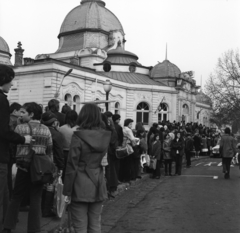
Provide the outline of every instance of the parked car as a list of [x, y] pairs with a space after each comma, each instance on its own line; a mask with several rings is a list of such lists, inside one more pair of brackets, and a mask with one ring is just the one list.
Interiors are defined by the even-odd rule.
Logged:
[[219, 152], [220, 148], [220, 146], [218, 143], [216, 146], [212, 148], [212, 153], [211, 153], [213, 157], [220, 157], [220, 150]]

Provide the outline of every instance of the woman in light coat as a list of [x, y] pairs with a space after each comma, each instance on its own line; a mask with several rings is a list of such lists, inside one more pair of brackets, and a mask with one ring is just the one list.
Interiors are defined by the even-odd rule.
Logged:
[[171, 149], [171, 145], [173, 138], [172, 136], [171, 138], [171, 133], [169, 133], [165, 135], [165, 138], [163, 144], [163, 156], [165, 167], [165, 176], [172, 176], [172, 162]]
[[70, 207], [69, 211], [71, 212], [73, 226], [76, 233], [87, 233], [85, 232], [97, 233], [101, 233], [101, 223], [100, 223], [103, 201], [107, 199], [107, 191], [103, 171], [101, 164], [102, 159], [107, 152], [111, 137], [111, 132], [103, 129], [105, 126], [101, 119], [101, 114], [96, 104], [85, 104], [81, 110], [77, 122], [79, 127], [77, 131], [75, 131], [72, 137], [65, 175], [65, 179], [63, 195], [67, 196], [67, 201], [70, 202]]

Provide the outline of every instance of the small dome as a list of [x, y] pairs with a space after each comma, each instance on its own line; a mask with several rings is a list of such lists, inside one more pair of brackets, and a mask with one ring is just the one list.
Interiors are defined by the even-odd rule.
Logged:
[[76, 7], [68, 13], [63, 22], [61, 26], [60, 33], [58, 37], [60, 38], [62, 34], [71, 34], [79, 30], [86, 29], [92, 29], [104, 31], [108, 33], [111, 31], [116, 30], [123, 30], [122, 26], [120, 22], [116, 16], [110, 11], [104, 7], [105, 5], [106, 4], [102, 1], [98, 0], [82, 0], [81, 5], [80, 5]]
[[9, 53], [10, 54], [9, 46], [8, 45], [4, 39], [0, 36], [0, 50], [3, 52]]
[[0, 64], [9, 65], [7, 66], [12, 66], [12, 64], [10, 60], [11, 58], [11, 56], [8, 44], [6, 42], [1, 36], [0, 38]]
[[108, 52], [108, 58], [104, 61], [108, 61], [112, 63], [125, 64], [136, 63], [138, 65], [142, 65], [136, 60], [138, 60], [138, 56], [133, 53], [129, 52], [130, 51], [126, 51], [120, 46], [119, 45], [116, 49], [110, 50]]
[[174, 64], [172, 63], [168, 60], [164, 60], [163, 62], [158, 64], [154, 66], [151, 72], [151, 77], [154, 78], [158, 78], [175, 77], [179, 77], [179, 75], [181, 72], [179, 68]]

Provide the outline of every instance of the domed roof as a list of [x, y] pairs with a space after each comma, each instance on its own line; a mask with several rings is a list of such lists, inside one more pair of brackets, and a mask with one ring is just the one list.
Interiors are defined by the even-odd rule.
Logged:
[[108, 61], [112, 63], [125, 64], [136, 63], [138, 65], [142, 65], [136, 60], [138, 60], [138, 56], [133, 53], [130, 52], [125, 50], [120, 46], [119, 45], [116, 49], [110, 50], [108, 52], [108, 58], [104, 61]]
[[4, 39], [0, 36], [0, 51], [5, 52], [9, 54], [10, 54], [9, 46], [8, 45]]
[[179, 75], [181, 72], [179, 68], [174, 64], [172, 63], [168, 60], [164, 60], [163, 62], [158, 64], [154, 66], [151, 72], [151, 77], [154, 78], [158, 78], [175, 77], [179, 77]]
[[81, 5], [80, 5], [76, 7], [68, 13], [63, 22], [61, 26], [60, 33], [58, 37], [60, 38], [62, 34], [70, 34], [83, 29], [89, 29], [102, 30], [108, 33], [109, 32], [113, 30], [123, 30], [122, 26], [119, 20], [118, 19], [112, 12], [105, 8], [105, 4], [103, 1], [99, 0], [82, 0]]

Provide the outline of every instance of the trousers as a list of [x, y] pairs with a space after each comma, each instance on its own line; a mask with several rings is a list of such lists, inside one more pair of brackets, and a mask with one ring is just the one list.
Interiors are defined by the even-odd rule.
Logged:
[[0, 163], [0, 232], [1, 232], [3, 227], [3, 223], [9, 200], [8, 182], [8, 166], [9, 165]]
[[91, 203], [83, 202], [72, 202], [70, 205], [70, 209], [72, 220], [73, 225], [75, 232], [76, 233], [101, 233], [101, 218], [102, 206], [102, 202], [95, 202]]
[[11, 200], [7, 211], [6, 216], [4, 223], [4, 228], [8, 229], [12, 229], [11, 230], [16, 228], [17, 219], [20, 205], [27, 192], [30, 192], [30, 208], [28, 216], [28, 220], [27, 231], [30, 232], [37, 232], [41, 230], [40, 222], [41, 218], [41, 198], [42, 194], [43, 186], [42, 184], [32, 184], [30, 174], [31, 173], [23, 171], [20, 169], [18, 169], [16, 176], [15, 186], [13, 191]]

